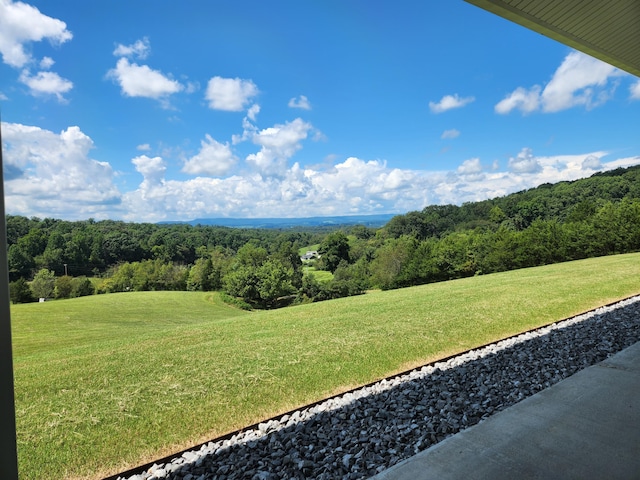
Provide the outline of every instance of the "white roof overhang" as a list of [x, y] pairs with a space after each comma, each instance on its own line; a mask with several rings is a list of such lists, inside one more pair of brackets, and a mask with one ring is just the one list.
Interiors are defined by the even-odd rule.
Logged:
[[465, 0], [468, 2], [592, 56], [639, 77], [640, 77], [640, 0]]

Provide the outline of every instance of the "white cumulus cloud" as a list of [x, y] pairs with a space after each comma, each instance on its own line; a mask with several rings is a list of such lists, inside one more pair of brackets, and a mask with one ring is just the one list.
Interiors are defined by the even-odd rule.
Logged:
[[146, 155], [141, 155], [132, 159], [132, 163], [134, 164], [136, 171], [143, 175], [143, 184], [144, 188], [160, 184], [164, 181], [164, 177], [166, 170], [166, 166], [164, 161], [160, 156], [153, 157], [149, 157]]
[[495, 168], [476, 174], [470, 173], [481, 169], [480, 160], [472, 159], [463, 163], [454, 174], [446, 174], [435, 188], [435, 203], [448, 203], [459, 204], [469, 201], [477, 201], [492, 198], [535, 187], [544, 183], [556, 183], [562, 181], [571, 181], [590, 176], [599, 171], [640, 164], [640, 157], [622, 158], [606, 162], [601, 159], [609, 154], [599, 151], [583, 154], [547, 156], [535, 156], [530, 148], [523, 148], [517, 156], [510, 159], [508, 171], [501, 171]]
[[485, 174], [483, 172], [484, 169], [479, 158], [472, 158], [467, 160], [466, 160], [456, 169], [456, 173], [465, 181], [470, 182], [474, 182], [482, 180], [485, 178]]
[[583, 170], [598, 170], [603, 167], [602, 166], [600, 158], [594, 155], [590, 155], [586, 156], [581, 165]]
[[464, 107], [466, 105], [474, 101], [476, 99], [472, 96], [466, 97], [461, 97], [457, 94], [452, 95], [447, 95], [443, 96], [439, 102], [429, 102], [429, 106], [432, 113], [441, 113], [452, 109]]
[[218, 142], [207, 134], [205, 140], [201, 141], [201, 148], [199, 153], [187, 160], [182, 170], [184, 172], [193, 175], [222, 176], [229, 172], [232, 167], [237, 163], [238, 159], [233, 153], [228, 143], [223, 144]]
[[260, 107], [258, 104], [254, 104], [248, 109], [247, 114], [247, 118], [252, 121], [255, 122], [258, 114], [260, 111]]
[[22, 2], [15, 2], [11, 0], [0, 0], [0, 50], [4, 63], [16, 68], [21, 68], [32, 61], [32, 54], [26, 50], [26, 45], [32, 42], [37, 42], [45, 39], [58, 46], [74, 37], [63, 21], [42, 14], [37, 8]]
[[19, 78], [20, 81], [29, 87], [31, 95], [38, 96], [54, 95], [59, 101], [64, 102], [65, 100], [63, 95], [73, 88], [73, 83], [70, 81], [59, 76], [57, 73], [48, 71], [41, 71], [34, 75], [32, 75], [25, 69], [21, 74]]
[[306, 139], [310, 130], [312, 130], [312, 125], [298, 118], [293, 121], [267, 128], [252, 134], [252, 142], [262, 147], [258, 153], [248, 155], [246, 161], [262, 173], [267, 174], [281, 174], [286, 170], [287, 164], [287, 160], [293, 156], [301, 147], [302, 140]]
[[579, 106], [589, 109], [597, 107], [610, 99], [617, 85], [612, 79], [624, 73], [610, 65], [580, 52], [573, 51], [567, 55], [550, 80], [545, 86], [535, 85], [529, 89], [519, 87], [507, 96], [495, 106], [495, 112], [505, 114], [519, 108], [523, 113], [530, 113], [540, 110], [546, 113], [551, 113]]
[[289, 108], [296, 108], [306, 110], [311, 110], [311, 105], [308, 99], [305, 95], [300, 95], [299, 97], [295, 98], [291, 98], [288, 103]]
[[123, 201], [131, 219], [138, 219], [142, 216], [148, 221], [177, 218], [200, 218], [224, 216], [235, 217], [270, 217], [314, 216], [357, 213], [373, 213], [395, 209], [406, 211], [416, 204], [425, 204], [427, 197], [426, 191], [432, 190], [434, 178], [414, 172], [388, 168], [384, 162], [363, 160], [351, 157], [326, 172], [303, 168], [296, 162], [280, 177], [271, 177], [258, 174], [220, 178], [200, 177], [182, 182], [166, 181], [154, 188], [141, 188], [123, 195]]
[[542, 167], [539, 162], [539, 161], [533, 154], [531, 148], [524, 148], [514, 157], [508, 159], [508, 168], [515, 173], [535, 173], [541, 171]]
[[45, 56], [40, 62], [40, 68], [44, 70], [47, 70], [51, 68], [55, 63], [55, 61], [49, 57]]
[[[607, 161], [608, 152], [599, 151], [557, 156], [536, 156], [530, 148], [524, 148], [509, 160], [508, 169], [501, 170], [489, 160], [486, 168], [479, 157], [469, 158], [453, 170], [439, 171], [393, 168], [382, 160], [367, 160], [352, 156], [342, 160], [335, 157], [314, 166], [285, 165], [314, 127], [299, 119], [251, 133], [251, 140], [260, 147], [265, 159], [270, 156], [274, 159], [265, 170], [278, 170], [273, 176], [260, 169], [240, 175], [224, 173], [217, 161], [229, 161], [228, 146], [206, 136], [198, 153], [186, 161], [200, 176], [183, 180], [169, 179], [170, 167], [163, 157], [141, 154], [131, 160], [140, 178], [139, 182], [122, 193], [114, 184], [115, 173], [109, 164], [90, 158], [93, 141], [77, 127], [71, 126], [59, 133], [21, 124], [2, 123], [5, 152], [4, 170], [7, 213], [20, 215], [74, 219], [109, 218], [140, 221], [181, 220], [212, 217], [290, 217], [365, 214], [419, 210], [430, 204], [458, 204], [491, 198], [548, 183], [583, 178], [596, 172], [640, 164], [640, 157], [619, 158]], [[149, 150], [144, 143], [139, 150]]]
[[121, 57], [127, 57], [131, 58], [134, 57], [140, 59], [145, 59], [148, 55], [150, 51], [150, 43], [147, 37], [142, 38], [130, 45], [117, 44], [117, 45], [113, 52], [113, 55]]
[[515, 109], [520, 109], [524, 114], [529, 113], [539, 110], [541, 100], [540, 97], [541, 87], [537, 85], [528, 90], [522, 87], [519, 87], [498, 103], [495, 107], [495, 112], [502, 114], [506, 114]]
[[241, 176], [237, 175], [221, 178], [199, 177], [185, 181], [166, 180], [150, 185], [146, 178], [137, 190], [123, 194], [124, 210], [130, 220], [158, 221], [165, 219], [186, 219], [224, 216], [231, 217], [290, 217], [362, 214], [385, 212], [404, 212], [423, 208], [430, 204], [456, 204], [487, 199], [534, 187], [542, 183], [576, 179], [588, 176], [598, 171], [593, 160], [585, 161], [589, 156], [599, 160], [603, 170], [640, 163], [640, 157], [601, 162], [607, 152], [545, 157], [534, 157], [530, 149], [523, 149], [522, 158], [534, 158], [539, 167], [527, 172], [501, 171], [485, 171], [479, 158], [468, 159], [454, 171], [432, 171], [391, 168], [383, 161], [350, 157], [329, 168], [311, 167], [303, 168], [296, 162], [279, 176], [266, 176], [259, 173]]
[[215, 76], [209, 80], [205, 96], [208, 101], [211, 109], [227, 111], [242, 111], [245, 107], [259, 92], [258, 88], [252, 81], [238, 78], [226, 78]]
[[184, 88], [181, 83], [166, 76], [159, 71], [151, 69], [148, 65], [138, 65], [135, 63], [130, 63], [127, 58], [122, 57], [118, 60], [115, 68], [108, 72], [108, 76], [113, 79], [120, 85], [123, 95], [130, 97], [142, 97], [156, 99], [162, 99], [180, 91]]
[[53, 216], [57, 218], [82, 218], [108, 216], [104, 212], [111, 211], [120, 201], [120, 193], [113, 183], [114, 172], [108, 163], [91, 159], [89, 155], [94, 142], [75, 125], [57, 133], [33, 126], [2, 122], [3, 142], [5, 146], [5, 190], [7, 211], [26, 216]]

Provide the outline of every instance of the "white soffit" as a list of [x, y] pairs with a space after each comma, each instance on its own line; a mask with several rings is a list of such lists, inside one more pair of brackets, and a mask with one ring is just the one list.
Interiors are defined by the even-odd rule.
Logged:
[[614, 66], [640, 77], [640, 0], [465, 0], [470, 3], [604, 61]]

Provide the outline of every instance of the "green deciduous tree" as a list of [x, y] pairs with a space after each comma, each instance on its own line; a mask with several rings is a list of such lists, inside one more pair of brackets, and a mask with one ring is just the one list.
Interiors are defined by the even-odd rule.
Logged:
[[322, 289], [321, 284], [317, 280], [315, 276], [312, 273], [308, 273], [303, 276], [302, 281], [302, 285], [298, 291], [297, 298], [298, 303], [305, 303], [312, 302], [317, 300]]
[[322, 269], [327, 270], [333, 273], [337, 269], [340, 262], [344, 261], [348, 263], [350, 262], [350, 250], [348, 238], [346, 236], [342, 231], [336, 231], [327, 235], [318, 248], [318, 252], [320, 256], [320, 261], [319, 263]]
[[250, 303], [255, 304], [259, 302], [260, 295], [258, 289], [258, 280], [256, 272], [257, 269], [249, 266], [241, 265], [237, 265], [229, 272], [225, 276], [223, 280], [223, 285], [226, 292], [232, 296], [241, 298]]
[[366, 290], [368, 283], [366, 272], [363, 268], [363, 264], [347, 264], [343, 260], [335, 271], [333, 279], [325, 287], [334, 293], [334, 298], [350, 296], [362, 294]]
[[8, 254], [8, 261], [9, 275], [11, 279], [24, 278], [30, 278], [32, 272], [35, 267], [35, 261], [33, 257], [29, 255], [25, 247], [19, 244], [14, 244], [9, 247]]
[[411, 258], [417, 244], [417, 240], [413, 237], [405, 235], [401, 237], [387, 240], [375, 253], [375, 257], [371, 263], [372, 284], [384, 290], [395, 288], [403, 286], [400, 280], [400, 276], [407, 263]]
[[284, 265], [279, 259], [269, 259], [257, 270], [257, 288], [259, 295], [259, 300], [264, 306], [271, 307], [277, 306], [279, 299], [286, 296], [290, 295], [296, 291], [292, 283], [293, 273], [293, 269]]
[[208, 291], [213, 290], [212, 285], [212, 278], [214, 271], [212, 262], [210, 258], [201, 258], [203, 257], [197, 259], [189, 271], [189, 275], [187, 281], [187, 290], [192, 291]]
[[140, 262], [124, 263], [115, 268], [114, 272], [104, 289], [109, 292], [142, 291], [177, 290], [186, 290], [187, 280], [189, 272], [185, 266], [168, 263], [168, 264], [159, 259], [153, 260], [144, 260]]
[[238, 250], [233, 264], [223, 279], [224, 288], [229, 295], [241, 298], [246, 302], [255, 306], [271, 308], [277, 306], [280, 298], [293, 294], [297, 290], [292, 283], [296, 277], [293, 265], [298, 265], [300, 261], [296, 249], [288, 242], [281, 243], [273, 255], [269, 256], [266, 249], [249, 242]]
[[31, 289], [33, 293], [36, 298], [49, 298], [53, 295], [55, 287], [55, 276], [54, 272], [46, 269], [40, 269], [36, 274], [31, 284]]
[[268, 259], [268, 253], [266, 249], [257, 245], [253, 242], [248, 242], [237, 251], [235, 258], [236, 265], [257, 268], [263, 264]]
[[302, 265], [299, 252], [299, 246], [297, 242], [292, 242], [285, 237], [277, 238], [277, 242], [269, 258], [277, 260], [285, 267], [291, 271], [290, 278], [291, 284], [297, 289], [301, 287], [303, 274]]
[[505, 214], [502, 209], [498, 206], [495, 206], [490, 210], [489, 215], [489, 220], [494, 223], [499, 224], [503, 222], [507, 218]]

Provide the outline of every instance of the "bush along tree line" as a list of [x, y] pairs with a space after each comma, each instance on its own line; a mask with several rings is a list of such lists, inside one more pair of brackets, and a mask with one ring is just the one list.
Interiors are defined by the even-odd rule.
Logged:
[[[536, 188], [490, 200], [454, 205], [436, 205], [395, 217], [384, 227], [377, 229], [356, 225], [332, 229], [239, 229], [209, 226], [143, 224], [89, 220], [80, 222], [7, 216], [8, 255], [12, 302], [23, 302], [41, 298], [67, 298], [94, 293], [93, 284], [87, 277], [101, 277], [95, 293], [159, 290], [223, 291], [228, 299], [248, 308], [273, 308], [289, 304], [324, 300], [363, 293], [368, 288], [389, 289], [578, 259], [640, 250], [640, 166], [600, 173], [577, 181], [542, 185]], [[300, 257], [300, 247], [317, 244], [318, 258], [303, 263]], [[313, 270], [325, 270], [328, 274], [315, 276]]]

